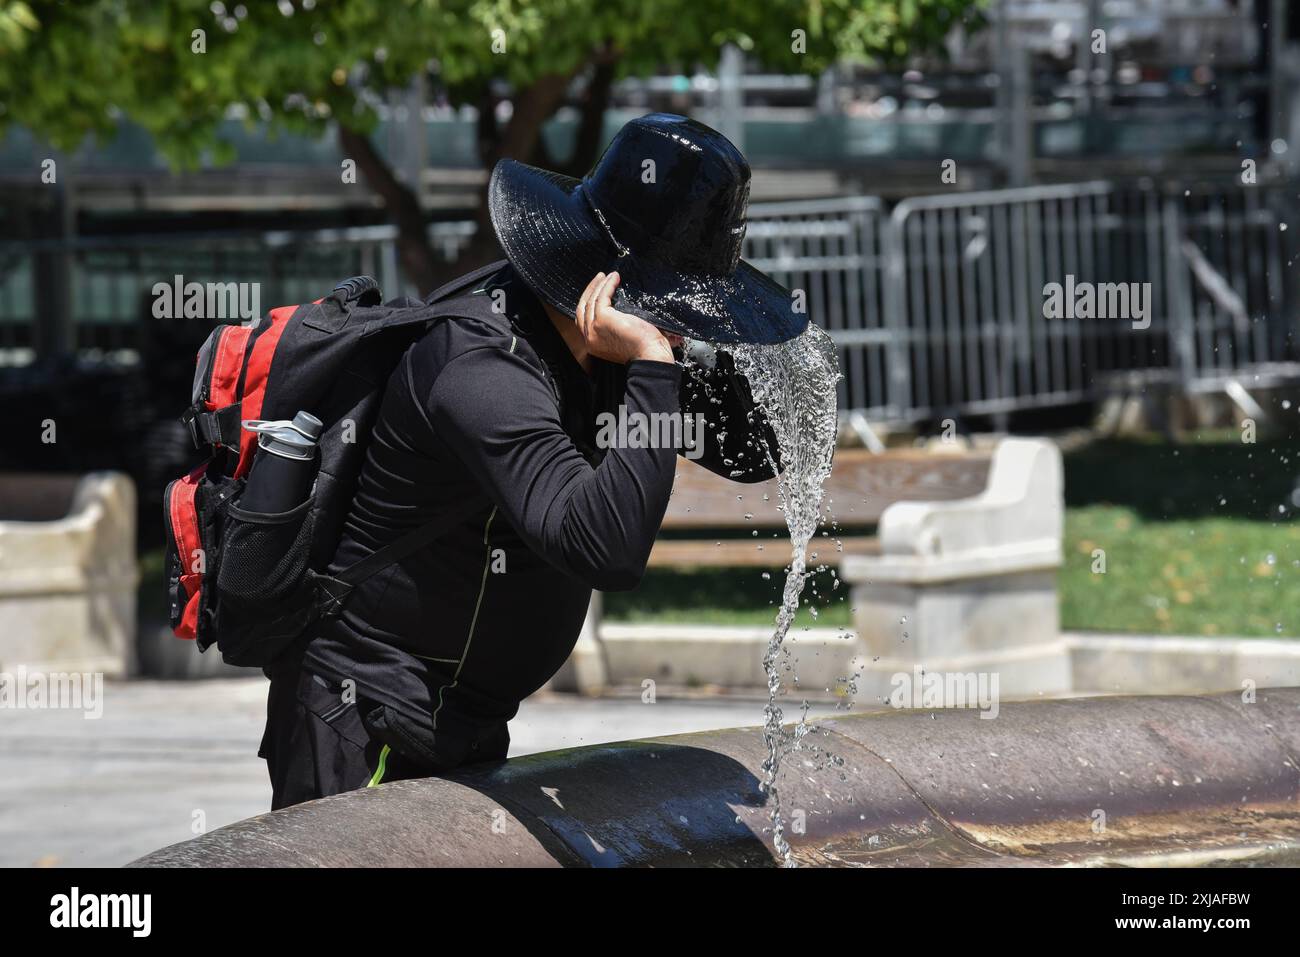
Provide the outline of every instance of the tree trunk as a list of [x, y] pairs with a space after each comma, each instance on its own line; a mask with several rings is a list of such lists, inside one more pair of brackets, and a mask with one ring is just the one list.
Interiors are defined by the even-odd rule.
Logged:
[[484, 168], [489, 175], [482, 188], [475, 218], [477, 229], [473, 238], [453, 265], [442, 267], [441, 278], [445, 280], [488, 263], [503, 256], [491, 225], [487, 196], [487, 187], [491, 171], [501, 158], [514, 158], [526, 162], [533, 160], [543, 125], [563, 103], [574, 72], [548, 74], [514, 96], [512, 116], [502, 128], [495, 123], [495, 99], [485, 95], [479, 109], [479, 149]]
[[[400, 181], [367, 137], [340, 124], [337, 135], [344, 154], [355, 161], [371, 187], [378, 194], [398, 232], [398, 250], [403, 272], [423, 295], [449, 279], [502, 256], [491, 226], [485, 180], [475, 218], [478, 231], [454, 263], [440, 263], [428, 241], [425, 219], [415, 193]], [[499, 160], [507, 157], [537, 164], [547, 154], [541, 149], [541, 128], [563, 103], [570, 83], [580, 66], [573, 71], [545, 75], [513, 98], [513, 112], [504, 127], [498, 127], [495, 117], [496, 100], [486, 93], [479, 104], [478, 145], [483, 167], [489, 173]], [[586, 173], [600, 144], [603, 117], [608, 104], [616, 58], [604, 52], [595, 58], [596, 69], [587, 93], [573, 154], [563, 169]]]
[[602, 143], [604, 118], [609, 106], [617, 59], [613, 56], [603, 56], [596, 61], [591, 79], [588, 85], [572, 154], [566, 164], [558, 170], [574, 177], [582, 177], [593, 167]]
[[370, 186], [382, 199], [391, 221], [398, 229], [397, 245], [399, 260], [405, 275], [424, 296], [435, 288], [442, 271], [427, 237], [425, 218], [416, 193], [397, 179], [392, 169], [374, 147], [368, 136], [340, 124], [337, 129], [341, 149], [346, 157], [354, 160]]
[[508, 157], [526, 161], [531, 158], [543, 125], [563, 103], [569, 85], [577, 70], [567, 72], [548, 74], [538, 78], [530, 87], [517, 93], [513, 100], [513, 111], [510, 119], [484, 157], [485, 165], [490, 169], [499, 159]]

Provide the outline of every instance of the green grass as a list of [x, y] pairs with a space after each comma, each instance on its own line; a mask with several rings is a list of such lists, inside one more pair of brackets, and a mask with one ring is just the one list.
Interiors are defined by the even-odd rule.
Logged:
[[[1068, 629], [1137, 632], [1159, 634], [1250, 636], [1300, 635], [1300, 573], [1300, 528], [1226, 518], [1148, 521], [1131, 507], [1093, 506], [1072, 509], [1067, 513], [1065, 565], [1060, 578], [1062, 626]], [[1099, 549], [1105, 552], [1104, 574], [1092, 555]]]
[[[1206, 434], [1175, 446], [1155, 438], [1098, 441], [1065, 457], [1066, 495], [1065, 563], [1060, 579], [1062, 627], [1069, 629], [1191, 635], [1300, 636], [1300, 524], [1293, 522], [1293, 493], [1300, 478], [1300, 448], [1295, 440], [1262, 439], [1256, 444], [1243, 444], [1235, 433]], [[737, 624], [770, 624], [779, 598], [779, 574], [766, 581], [752, 569], [725, 569], [694, 573], [651, 571], [635, 592], [606, 595], [605, 613], [611, 620]], [[797, 625], [845, 626], [851, 622], [846, 585], [832, 590], [829, 572], [817, 577], [817, 594], [805, 593], [821, 611], [815, 621], [802, 609]], [[1095, 549], [1105, 552], [1105, 573], [1093, 571]]]
[[[773, 569], [765, 580], [761, 570], [749, 568], [684, 571], [651, 570], [635, 591], [604, 594], [604, 612], [608, 619], [633, 623], [649, 622], [736, 625], [768, 625], [773, 624], [780, 602], [784, 573]], [[804, 601], [792, 627], [844, 627], [851, 623], [847, 585], [836, 586], [834, 575], [828, 570], [814, 575], [805, 588]]]
[[[1061, 578], [1062, 627], [1085, 630], [1117, 630], [1161, 634], [1252, 636], [1300, 636], [1300, 525], [1293, 520], [1300, 454], [1294, 439], [1242, 443], [1236, 433], [1217, 433], [1174, 445], [1155, 439], [1101, 441], [1066, 457], [1066, 520], [1065, 565]], [[1105, 572], [1094, 571], [1094, 549], [1105, 551]]]

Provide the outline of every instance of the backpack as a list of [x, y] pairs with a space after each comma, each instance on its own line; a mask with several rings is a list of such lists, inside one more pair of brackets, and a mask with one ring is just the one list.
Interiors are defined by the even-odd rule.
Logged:
[[[489, 319], [492, 300], [477, 287], [505, 264], [498, 261], [451, 282], [423, 301], [401, 298], [384, 304], [376, 280], [362, 276], [346, 280], [320, 301], [275, 308], [255, 326], [227, 325], [215, 329], [198, 352], [190, 406], [182, 416], [197, 448], [211, 450], [204, 464], [167, 485], [164, 493], [165, 573], [170, 623], [176, 637], [195, 640], [201, 652], [216, 643], [224, 660], [232, 665], [267, 667], [317, 620], [337, 614], [355, 585], [435, 540], [465, 516], [465, 502], [449, 503], [448, 512], [335, 575], [327, 574], [351, 503], [387, 381], [405, 350], [439, 319], [457, 316]], [[317, 474], [309, 500], [289, 512], [274, 515], [244, 512], [237, 503], [259, 448], [255, 434], [241, 427], [241, 421], [290, 419], [302, 409], [323, 422], [316, 459]]]

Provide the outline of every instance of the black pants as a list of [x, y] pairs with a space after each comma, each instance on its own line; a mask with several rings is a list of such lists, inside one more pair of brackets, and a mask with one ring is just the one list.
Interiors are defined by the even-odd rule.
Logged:
[[393, 735], [383, 733], [382, 709], [370, 700], [346, 695], [344, 688], [303, 668], [297, 657], [271, 668], [267, 723], [259, 754], [266, 760], [273, 790], [272, 810], [314, 799], [385, 782], [447, 772], [462, 764], [505, 760], [510, 739], [504, 722], [484, 729], [471, 740], [442, 745], [439, 758], [413, 758], [407, 750], [392, 746]]

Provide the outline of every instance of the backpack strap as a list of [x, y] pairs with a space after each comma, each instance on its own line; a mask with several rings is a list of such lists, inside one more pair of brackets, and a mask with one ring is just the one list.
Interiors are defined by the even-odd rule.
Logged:
[[484, 281], [506, 266], [507, 260], [498, 260], [458, 277], [439, 287], [422, 300], [427, 304], [433, 304], [448, 299], [461, 292], [472, 292]]
[[[404, 559], [437, 540], [467, 516], [467, 506], [473, 511], [490, 503], [486, 496], [475, 496], [467, 502], [461, 502], [435, 519], [412, 530], [333, 576], [318, 576], [318, 606], [324, 616], [337, 614], [353, 590], [376, 573]], [[507, 264], [502, 260], [481, 267], [438, 288], [423, 301], [428, 308], [410, 310], [408, 318], [390, 317], [387, 323], [380, 321], [370, 332], [412, 321], [421, 322], [455, 316], [486, 318], [492, 313], [489, 299], [483, 295], [483, 283]], [[554, 390], [548, 369], [542, 373]]]
[[382, 310], [379, 314], [367, 319], [362, 331], [363, 337], [388, 330], [411, 326], [427, 325], [436, 320], [451, 316], [461, 316], [473, 318], [488, 318], [490, 303], [483, 295], [485, 281], [505, 266], [506, 262], [502, 260], [482, 267], [441, 286], [422, 301], [408, 300], [401, 307]]
[[327, 616], [338, 613], [354, 588], [380, 571], [399, 562], [435, 541], [460, 522], [477, 507], [488, 504], [486, 497], [476, 496], [469, 500], [470, 512], [466, 512], [466, 503], [462, 502], [449, 509], [437, 518], [406, 533], [394, 541], [353, 564], [334, 576], [320, 576], [317, 582], [319, 606], [323, 615]]

